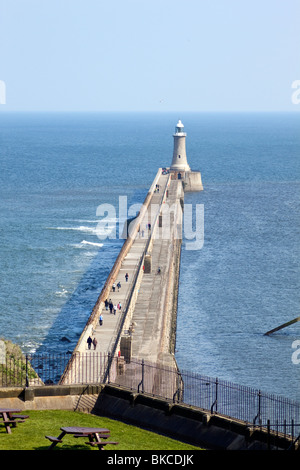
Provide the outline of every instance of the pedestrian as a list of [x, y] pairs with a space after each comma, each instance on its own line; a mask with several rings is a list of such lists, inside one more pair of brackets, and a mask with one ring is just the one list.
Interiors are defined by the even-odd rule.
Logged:
[[126, 273], [125, 276], [126, 282], [127, 282], [129, 277], [128, 273]]
[[120, 287], [121, 289], [121, 285], [120, 280], [117, 284], [118, 292], [119, 292]]
[[114, 315], [116, 315], [117, 307], [115, 304], [113, 308], [114, 312]]
[[100, 326], [104, 325], [103, 324], [103, 317], [101, 313], [99, 319]]
[[113, 292], [115, 292], [115, 287], [116, 287], [115, 283], [113, 283], [112, 288]]
[[109, 305], [110, 313], [112, 313], [113, 307], [113, 303], [110, 301]]
[[88, 349], [91, 349], [92, 340], [93, 339], [89, 336], [87, 340], [88, 345]]
[[94, 337], [93, 342], [94, 350], [96, 350], [97, 342], [98, 344], [96, 337]]
[[118, 306], [119, 311], [121, 311], [122, 306], [120, 301], [119, 303]]
[[109, 304], [107, 298], [105, 301], [105, 307], [107, 311], [108, 309]]

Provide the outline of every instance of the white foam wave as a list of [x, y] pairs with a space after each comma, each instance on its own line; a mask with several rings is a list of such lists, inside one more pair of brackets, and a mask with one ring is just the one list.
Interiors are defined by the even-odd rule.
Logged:
[[67, 290], [63, 288], [61, 291], [57, 291], [54, 293], [58, 296], [64, 296], [68, 294], [68, 290]]
[[99, 222], [99, 220], [95, 219], [92, 220], [88, 219], [72, 219], [68, 220], [71, 222], [86, 223], [93, 223], [95, 224]]
[[86, 245], [90, 245], [100, 247], [104, 246], [103, 245], [103, 243], [99, 243], [91, 242], [84, 240], [81, 243], [81, 244]]
[[70, 222], [87, 223], [91, 223], [98, 224], [100, 221], [100, 223], [104, 221], [105, 222], [120, 223], [118, 222], [123, 223], [127, 220], [126, 216], [124, 219], [124, 217], [118, 218], [120, 217], [101, 217], [98, 219], [69, 219]]
[[85, 226], [81, 225], [83, 226], [73, 227], [48, 227], [49, 230], [63, 230], [68, 231], [68, 230], [72, 231], [77, 231], [89, 233], [97, 233], [97, 232], [96, 228], [92, 227]]

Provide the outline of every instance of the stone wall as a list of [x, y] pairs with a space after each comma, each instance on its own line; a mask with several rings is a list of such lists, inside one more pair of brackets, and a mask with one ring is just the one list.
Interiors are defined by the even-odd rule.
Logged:
[[187, 192], [202, 191], [203, 189], [201, 174], [199, 171], [190, 171], [192, 172], [187, 172], [185, 173], [184, 184], [184, 191]]
[[[100, 385], [92, 385], [36, 387], [24, 389], [0, 389], [0, 407], [16, 407], [22, 410], [51, 410], [62, 409], [87, 412], [100, 416], [104, 416], [172, 437], [207, 449], [220, 450], [282, 450], [289, 449], [292, 444], [292, 438], [276, 432], [267, 433], [265, 428], [254, 427], [247, 423], [217, 414], [195, 407], [179, 403], [175, 403], [111, 385]], [[299, 442], [295, 449], [300, 450]]]

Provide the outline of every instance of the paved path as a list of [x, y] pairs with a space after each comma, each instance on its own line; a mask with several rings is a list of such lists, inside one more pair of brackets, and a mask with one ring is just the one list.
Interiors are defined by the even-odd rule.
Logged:
[[[128, 297], [132, 288], [132, 284], [142, 256], [144, 253], [150, 232], [147, 228], [149, 221], [152, 225], [155, 214], [151, 214], [146, 213], [144, 218], [141, 223], [141, 228], [139, 233], [135, 239], [129, 252], [123, 261], [115, 283], [117, 285], [119, 280], [122, 287], [118, 290], [116, 286], [115, 292], [111, 291], [107, 299], [112, 301], [115, 306], [120, 302], [122, 306], [122, 311], [117, 311], [116, 315], [112, 314], [104, 308], [102, 310], [103, 322], [103, 326], [98, 325], [94, 330], [92, 336], [97, 338], [97, 346], [96, 351], [108, 353], [112, 345], [112, 340], [115, 336], [117, 327], [121, 313], [126, 306]], [[153, 285], [153, 280], [154, 274], [146, 274], [144, 277], [138, 298], [138, 311], [144, 311], [144, 315], [150, 308], [148, 299], [149, 295], [149, 290]], [[162, 190], [165, 186], [167, 181], [167, 175], [161, 175], [158, 183], [160, 187], [160, 192], [153, 194], [150, 204], [156, 205], [160, 204], [162, 196]], [[158, 265], [157, 252], [151, 269], [155, 269]], [[142, 325], [139, 319], [135, 317], [133, 320], [137, 320], [139, 330], [141, 330]], [[157, 290], [153, 290], [153, 301], [156, 302]], [[156, 284], [160, 284], [160, 279], [156, 276]], [[125, 275], [127, 272], [129, 277], [126, 283]], [[137, 346], [135, 346], [135, 352], [138, 353]], [[153, 218], [148, 220], [149, 215]], [[152, 312], [155, 307], [153, 303]]]

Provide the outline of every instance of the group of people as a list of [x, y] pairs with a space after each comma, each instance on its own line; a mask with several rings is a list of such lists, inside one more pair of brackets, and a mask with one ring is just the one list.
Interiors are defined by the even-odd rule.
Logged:
[[[116, 314], [117, 310], [121, 311], [122, 307], [121, 303], [120, 301], [117, 305], [113, 303], [111, 299], [106, 299], [105, 302], [105, 309], [108, 311], [109, 308], [111, 315], [112, 313]], [[103, 318], [102, 319], [103, 321]]]
[[92, 340], [91, 336], [89, 336], [87, 340], [88, 348], [90, 351], [92, 343], [94, 347], [94, 350], [96, 350], [96, 347], [98, 342], [95, 336]]
[[[110, 313], [116, 314], [117, 310], [121, 311], [122, 307], [121, 303], [120, 301], [117, 305], [113, 303], [111, 299], [106, 299], [105, 302], [105, 307], [106, 311], [110, 310]], [[119, 293], [119, 291], [121, 287], [121, 283], [119, 280], [117, 284], [114, 282], [112, 286], [112, 291], [115, 292], [117, 287]], [[103, 318], [101, 314], [99, 320], [100, 321], [100, 325], [104, 324], [103, 323]], [[126, 272], [125, 277], [126, 282], [127, 282], [129, 277], [128, 272], [127, 274]]]
[[[117, 310], [121, 312], [122, 306], [121, 302], [118, 302], [118, 304], [114, 304], [111, 299], [106, 299], [105, 302], [105, 307], [106, 311], [110, 310], [110, 313], [116, 315]], [[93, 344], [94, 350], [96, 350], [97, 344], [98, 343], [96, 337], [92, 338], [90, 335], [87, 340], [88, 348], [90, 350]], [[115, 292], [117, 287], [119, 293], [119, 291], [121, 287], [121, 283], [119, 280], [117, 283], [113, 283], [112, 287], [112, 291]], [[103, 316], [104, 315], [100, 314], [99, 321], [100, 326], [104, 325], [103, 324]], [[128, 282], [129, 276], [129, 275], [126, 271], [125, 277], [125, 281]]]
[[112, 289], [114, 293], [117, 286], [118, 289], [118, 293], [121, 287], [121, 285], [120, 280], [117, 284], [117, 285], [114, 283], [113, 282]]
[[[110, 313], [116, 315], [117, 310], [121, 311], [122, 307], [121, 302], [117, 304], [113, 304], [112, 299], [106, 299], [105, 302], [105, 307], [106, 311], [110, 310]], [[96, 350], [97, 344], [97, 340], [95, 336], [92, 340], [91, 336], [89, 336], [87, 340], [88, 345], [88, 349], [90, 350], [93, 343], [94, 350]], [[117, 286], [118, 292], [121, 287], [121, 284], [119, 280], [117, 284], [113, 283], [112, 288], [112, 290], [114, 293]], [[103, 324], [103, 316], [101, 313], [99, 319], [100, 326], [104, 325]], [[125, 278], [126, 282], [128, 282], [129, 276], [127, 272], [126, 271]], [[158, 267], [157, 272], [157, 274], [161, 274], [161, 269], [162, 268]], [[151, 224], [147, 224], [148, 229], [150, 230], [151, 228]], [[144, 265], [143, 268], [144, 270]]]

